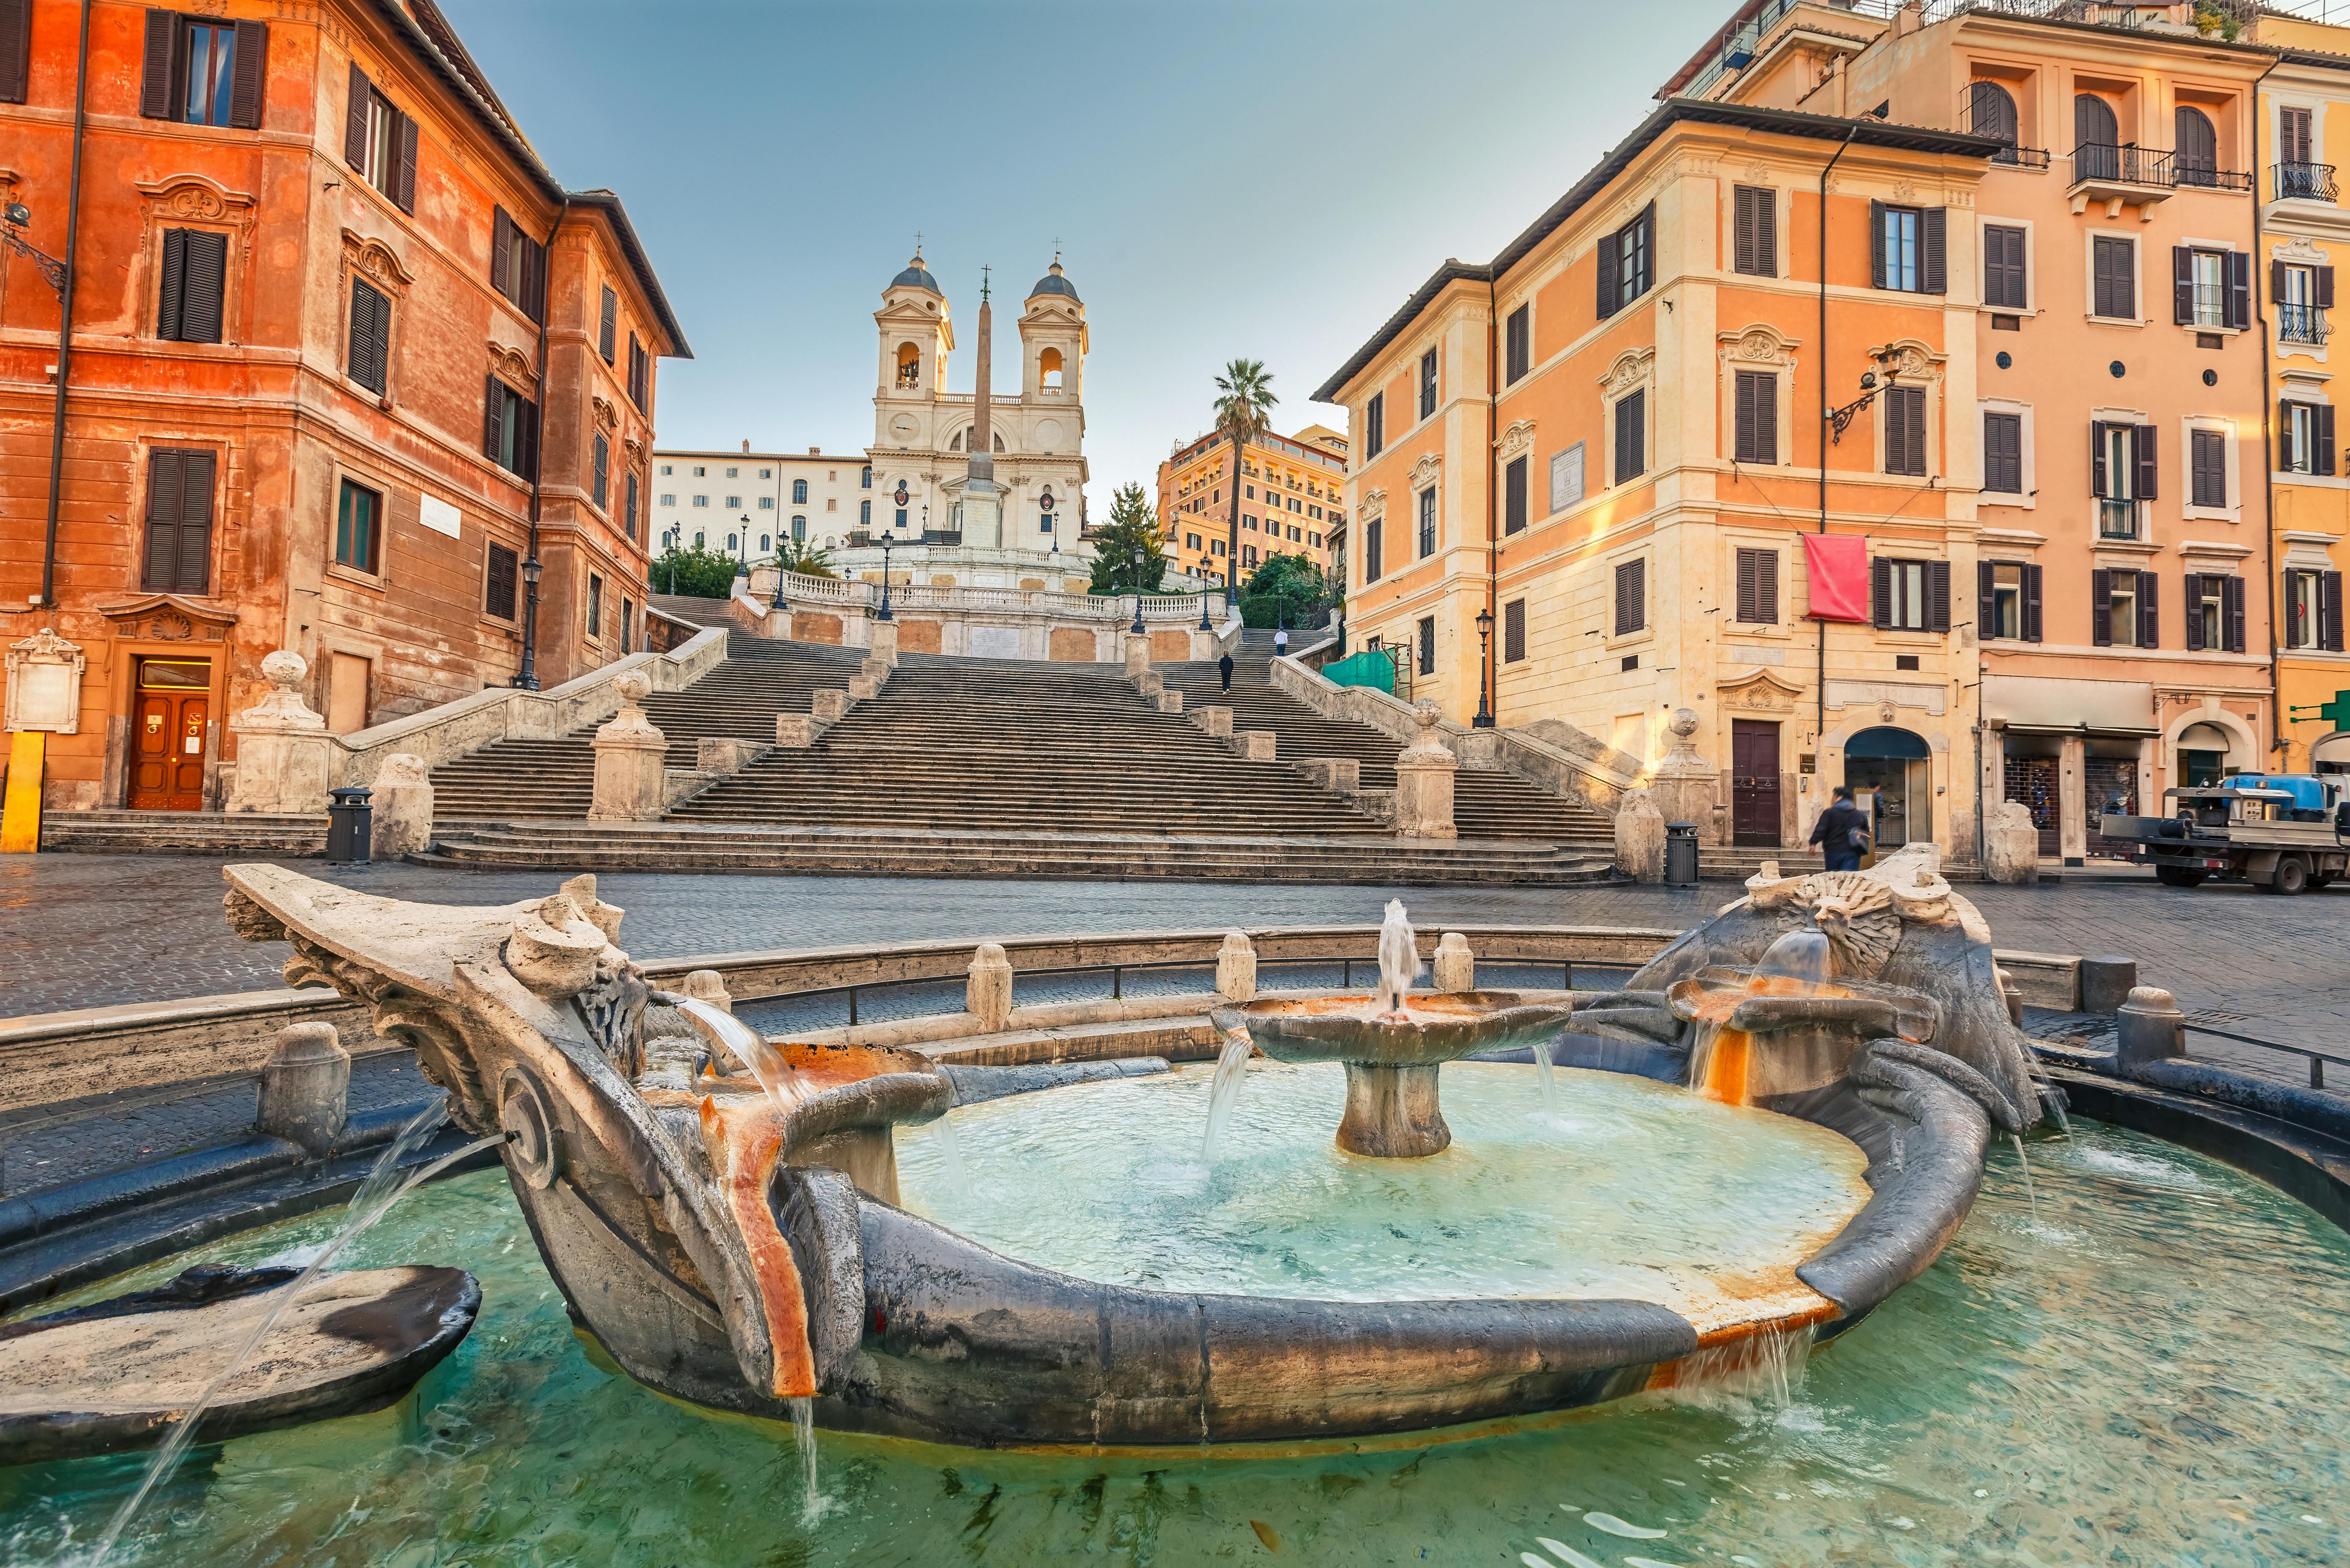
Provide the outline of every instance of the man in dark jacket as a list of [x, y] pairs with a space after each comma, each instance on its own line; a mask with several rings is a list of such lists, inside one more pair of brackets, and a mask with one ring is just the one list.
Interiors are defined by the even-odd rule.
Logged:
[[1835, 789], [1831, 805], [1819, 817], [1808, 841], [1822, 847], [1827, 871], [1858, 870], [1861, 857], [1867, 846], [1868, 819], [1855, 805], [1853, 787], [1840, 784]]
[[1222, 691], [1228, 693], [1231, 690], [1235, 662], [1228, 652], [1220, 659], [1218, 666], [1221, 675]]

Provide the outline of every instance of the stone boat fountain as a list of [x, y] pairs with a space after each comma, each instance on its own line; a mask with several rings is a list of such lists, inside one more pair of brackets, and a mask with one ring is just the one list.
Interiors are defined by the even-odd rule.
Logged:
[[[655, 991], [617, 942], [621, 916], [581, 877], [544, 900], [471, 909], [406, 904], [336, 888], [272, 866], [230, 867], [229, 918], [248, 939], [290, 940], [289, 981], [322, 981], [371, 1007], [380, 1033], [411, 1044], [466, 1130], [511, 1134], [502, 1155], [530, 1229], [575, 1317], [629, 1376], [666, 1395], [715, 1408], [966, 1445], [1185, 1446], [1409, 1432], [1594, 1404], [1684, 1378], [1742, 1347], [1846, 1329], [1931, 1262], [1972, 1204], [1990, 1133], [2037, 1118], [2038, 1104], [1980, 919], [1924, 862], [1899, 860], [1872, 875], [1756, 879], [1748, 896], [1673, 943], [1618, 993], [1405, 995], [1389, 965], [1391, 995], [1270, 1000], [1219, 1012], [1217, 1026], [1278, 1060], [1345, 1063], [1348, 1098], [1337, 1141], [1344, 1158], [1393, 1159], [1441, 1177], [1451, 1135], [1437, 1103], [1443, 1064], [1497, 1051], [1552, 1052], [1563, 1064], [1678, 1080], [1696, 1058], [1711, 1096], [1831, 1128], [1866, 1154], [1866, 1175], [1822, 1234], [1785, 1255], [1728, 1260], [1701, 1309], [1673, 1294], [1337, 1300], [1106, 1284], [1004, 1255], [900, 1206], [894, 1128], [939, 1119], [954, 1099], [947, 1075], [912, 1051], [771, 1043], [710, 1003]], [[1771, 973], [1773, 945], [1791, 934], [1831, 969], [1816, 980]]]

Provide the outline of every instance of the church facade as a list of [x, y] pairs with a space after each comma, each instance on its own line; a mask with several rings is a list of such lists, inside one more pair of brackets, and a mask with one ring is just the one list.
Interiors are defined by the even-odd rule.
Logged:
[[876, 317], [878, 350], [874, 440], [867, 453], [873, 475], [869, 512], [841, 535], [836, 557], [844, 576], [879, 581], [888, 534], [889, 576], [899, 584], [1087, 592], [1094, 552], [1086, 536], [1083, 369], [1088, 341], [1084, 305], [1057, 259], [1025, 297], [1018, 322], [1021, 352], [1017, 388], [993, 391], [989, 337], [992, 306], [983, 297], [975, 392], [956, 394], [944, 390], [955, 338], [949, 301], [919, 253], [885, 289]]

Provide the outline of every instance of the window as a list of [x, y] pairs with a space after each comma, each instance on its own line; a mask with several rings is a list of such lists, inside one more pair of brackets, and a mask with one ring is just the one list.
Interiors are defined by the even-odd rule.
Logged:
[[2210, 119], [2193, 106], [2178, 105], [2174, 116], [2175, 133], [2173, 163], [2174, 176], [2179, 185], [2210, 186], [2218, 184], [2218, 152], [2216, 130]]
[[147, 590], [203, 595], [208, 591], [210, 544], [217, 455], [213, 451], [156, 448], [150, 451], [141, 587]]
[[1776, 464], [1779, 453], [1776, 421], [1778, 379], [1774, 372], [1738, 370], [1734, 379], [1733, 455], [1735, 462], [1762, 464]]
[[2189, 650], [2244, 651], [2244, 579], [2231, 575], [2189, 573], [2185, 576], [2186, 645]]
[[1418, 673], [1424, 675], [1435, 674], [1436, 641], [1436, 621], [1434, 617], [1426, 617], [1419, 619], [1418, 632]]
[[1423, 353], [1419, 362], [1419, 418], [1425, 421], [1435, 413], [1438, 403], [1438, 350], [1432, 348]]
[[2100, 317], [2127, 320], [2137, 320], [2135, 299], [2135, 243], [2128, 238], [2101, 234], [2092, 236], [2092, 315]]
[[708, 497], [703, 494], [696, 494], [691, 499], [691, 504], [696, 507], [706, 507], [708, 504]]
[[2155, 574], [2130, 569], [2099, 569], [2092, 571], [2092, 633], [2095, 646], [2158, 647], [2158, 601]]
[[804, 478], [795, 478], [792, 483], [792, 504], [795, 505], [805, 505], [808, 499], [808, 482]]
[[1433, 487], [1418, 493], [1418, 556], [1423, 559], [1434, 555], [1437, 544], [1437, 491]]
[[1521, 306], [1508, 317], [1505, 325], [1506, 350], [1506, 380], [1512, 384], [1527, 375], [1531, 368], [1531, 306]]
[[349, 67], [345, 148], [346, 162], [370, 183], [389, 196], [403, 212], [413, 213], [419, 138], [417, 121], [394, 108], [374, 87], [358, 63]]
[[2042, 567], [2029, 563], [1979, 561], [1977, 569], [1979, 596], [1978, 618], [1981, 634], [1984, 639], [2041, 642]]
[[165, 340], [217, 343], [223, 339], [223, 314], [228, 236], [219, 233], [173, 229], [163, 232], [164, 248], [156, 336]]
[[1969, 88], [1969, 128], [1973, 134], [2003, 142], [2006, 150], [1994, 155], [1994, 161], [2017, 162], [2014, 151], [2019, 137], [2019, 121], [2014, 99], [2005, 88], [1991, 81], [1974, 81]]
[[1504, 604], [1503, 610], [1503, 663], [1522, 661], [1526, 659], [1526, 602], [1523, 598]]
[[665, 508], [674, 507], [677, 504], [675, 493], [662, 493], [659, 498], [659, 504]]
[[635, 607], [631, 600], [623, 597], [620, 628], [620, 652], [625, 656], [633, 650]]
[[378, 571], [382, 498], [379, 493], [347, 478], [339, 485], [334, 562], [338, 565], [372, 575]]
[[2022, 417], [2021, 413], [1988, 411], [1983, 414], [1983, 489], [1987, 492], [2022, 495], [2023, 488], [2022, 446]]
[[617, 310], [617, 296], [613, 289], [607, 286], [601, 288], [598, 335], [598, 354], [608, 366], [614, 363], [616, 348]]
[[2288, 570], [2284, 575], [2284, 645], [2290, 649], [2344, 651], [2343, 574], [2331, 570]]
[[860, 475], [860, 487], [866, 489], [872, 488], [873, 478], [871, 466], [861, 467]]
[[1927, 394], [1923, 387], [1893, 386], [1883, 394], [1885, 430], [1885, 472], [1895, 475], [1923, 476], [1928, 472]]
[[[146, 13], [141, 79], [140, 114], [145, 118], [234, 129], [257, 129], [260, 124], [267, 41], [265, 24], [187, 16], [152, 8]], [[0, 8], [0, 16], [15, 11], [0, 30], [13, 29], [13, 36], [0, 40], [0, 100], [26, 102], [29, 6]]]
[[775, 505], [775, 498], [770, 495], [764, 495], [758, 498], [758, 507], [762, 510], [774, 510]]
[[2075, 95], [2074, 158], [2074, 180], [2098, 179], [2111, 181], [2120, 176], [2121, 163], [2117, 121], [2112, 107], [2096, 95], [2085, 93]]
[[1950, 566], [1947, 561], [1906, 560], [1882, 556], [1872, 558], [1872, 623], [1879, 628], [1942, 632], [1950, 631]]
[[1585, 448], [1583, 443], [1577, 442], [1554, 454], [1550, 466], [1550, 511], [1555, 513], [1581, 501], [1585, 493]]
[[792, 537], [795, 540], [804, 540], [806, 535], [806, 522], [804, 514], [795, 514], [791, 521]]
[[1523, 531], [1528, 524], [1527, 474], [1529, 459], [1522, 454], [1504, 466], [1503, 529], [1505, 535]]
[[1621, 229], [1601, 240], [1596, 249], [1597, 317], [1604, 321], [1650, 288], [1653, 279], [1654, 207], [1652, 203]]
[[610, 449], [609, 439], [599, 431], [594, 437], [592, 455], [591, 493], [594, 504], [600, 509], [608, 509], [608, 484]]
[[509, 620], [515, 619], [519, 559], [517, 551], [494, 543], [488, 546], [485, 582], [484, 610], [491, 617]]
[[1638, 632], [1645, 628], [1645, 558], [1634, 558], [1617, 565], [1614, 570], [1613, 635], [1620, 637]]
[[490, 280], [494, 289], [536, 322], [545, 319], [546, 248], [524, 233], [502, 206], [494, 210]]
[[2332, 167], [2312, 161], [2314, 142], [2312, 111], [2306, 107], [2285, 107], [2279, 109], [2278, 140], [2280, 160], [2274, 171], [2276, 200], [2314, 199], [2333, 202]]
[[1375, 517], [1366, 522], [1363, 554], [1366, 584], [1375, 581], [1382, 575], [1382, 545], [1383, 518]]
[[1733, 229], [1732, 266], [1736, 273], [1765, 276], [1776, 276], [1775, 221], [1776, 191], [1771, 189], [1740, 185], [1733, 188]]
[[868, 500], [860, 501], [859, 520], [859, 527], [869, 529], [871, 517], [872, 503]]
[[27, 96], [30, 40], [30, 5], [15, 3], [0, 13], [0, 102], [24, 103]]
[[2098, 500], [2098, 533], [2103, 538], [2133, 539], [2139, 537], [2139, 503], [2155, 500], [2158, 472], [2155, 426], [2098, 421], [2093, 424], [2093, 493]]
[[1636, 390], [1618, 400], [1615, 406], [1616, 420], [1614, 483], [1621, 484], [1639, 476], [1645, 472], [1645, 390]]
[[1751, 624], [1775, 624], [1779, 621], [1777, 584], [1779, 554], [1775, 549], [1741, 548], [1736, 551], [1736, 620]]
[[733, 511], [739, 511], [742, 507], [742, 497], [738, 494], [730, 494], [725, 497], [725, 509]]
[[2280, 402], [2278, 422], [2280, 440], [2279, 468], [2284, 471], [2325, 475], [2334, 473], [2334, 411], [2331, 406], [2288, 400]]
[[2190, 504], [2195, 506], [2224, 509], [2230, 505], [2226, 469], [2227, 439], [2223, 431], [2198, 429], [2190, 431]]
[[1253, 545], [1250, 545], [1243, 547], [1243, 564], [1252, 566], [1257, 564], [1257, 547]]
[[624, 524], [626, 536], [633, 542], [638, 536], [639, 501], [639, 479], [632, 469], [624, 475]]
[[603, 581], [600, 576], [590, 574], [588, 580], [588, 609], [587, 613], [588, 633], [590, 637], [601, 638], [601, 613]]
[[2279, 339], [2283, 343], [2322, 347], [2330, 334], [2326, 315], [2334, 302], [2334, 268], [2329, 265], [2299, 265], [2272, 261], [2272, 294], [2279, 306]]
[[364, 280], [353, 279], [351, 300], [348, 374], [352, 380], [382, 397], [387, 392], [390, 303], [388, 297]]
[[[528, 482], [536, 475], [539, 412], [537, 405], [492, 374], [485, 380], [484, 454], [513, 474]], [[696, 496], [696, 504], [706, 504], [705, 498]]]
[[1992, 307], [2021, 311], [2029, 307], [2025, 254], [2026, 231], [2021, 227], [1990, 224], [1983, 228], [1985, 264], [1983, 305]]
[[627, 390], [632, 402], [640, 411], [648, 411], [650, 357], [632, 330], [629, 336], [629, 364]]
[[1946, 209], [1908, 207], [1872, 202], [1872, 260], [1874, 286], [1883, 289], [1933, 294], [1946, 293]]
[[1226, 553], [1226, 541], [1220, 539], [1210, 539], [1210, 551], [1212, 556], [1221, 556]]
[[1194, 532], [1186, 535], [1186, 550], [1197, 551], [1201, 549], [1202, 545], [1201, 536]]
[[739, 477], [740, 471], [738, 466], [727, 466], [724, 471], [724, 477], [731, 479], [735, 479]]
[[2250, 254], [2180, 246], [2173, 248], [2174, 319], [2178, 324], [2207, 328], [2240, 328], [2250, 325]]

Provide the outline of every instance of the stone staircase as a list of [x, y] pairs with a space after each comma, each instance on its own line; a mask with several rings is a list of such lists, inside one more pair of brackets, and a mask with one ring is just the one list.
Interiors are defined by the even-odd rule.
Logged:
[[325, 853], [328, 826], [327, 815], [277, 815], [111, 809], [87, 811], [48, 811], [42, 815], [41, 849], [86, 853], [213, 855], [265, 858], [320, 857]]

